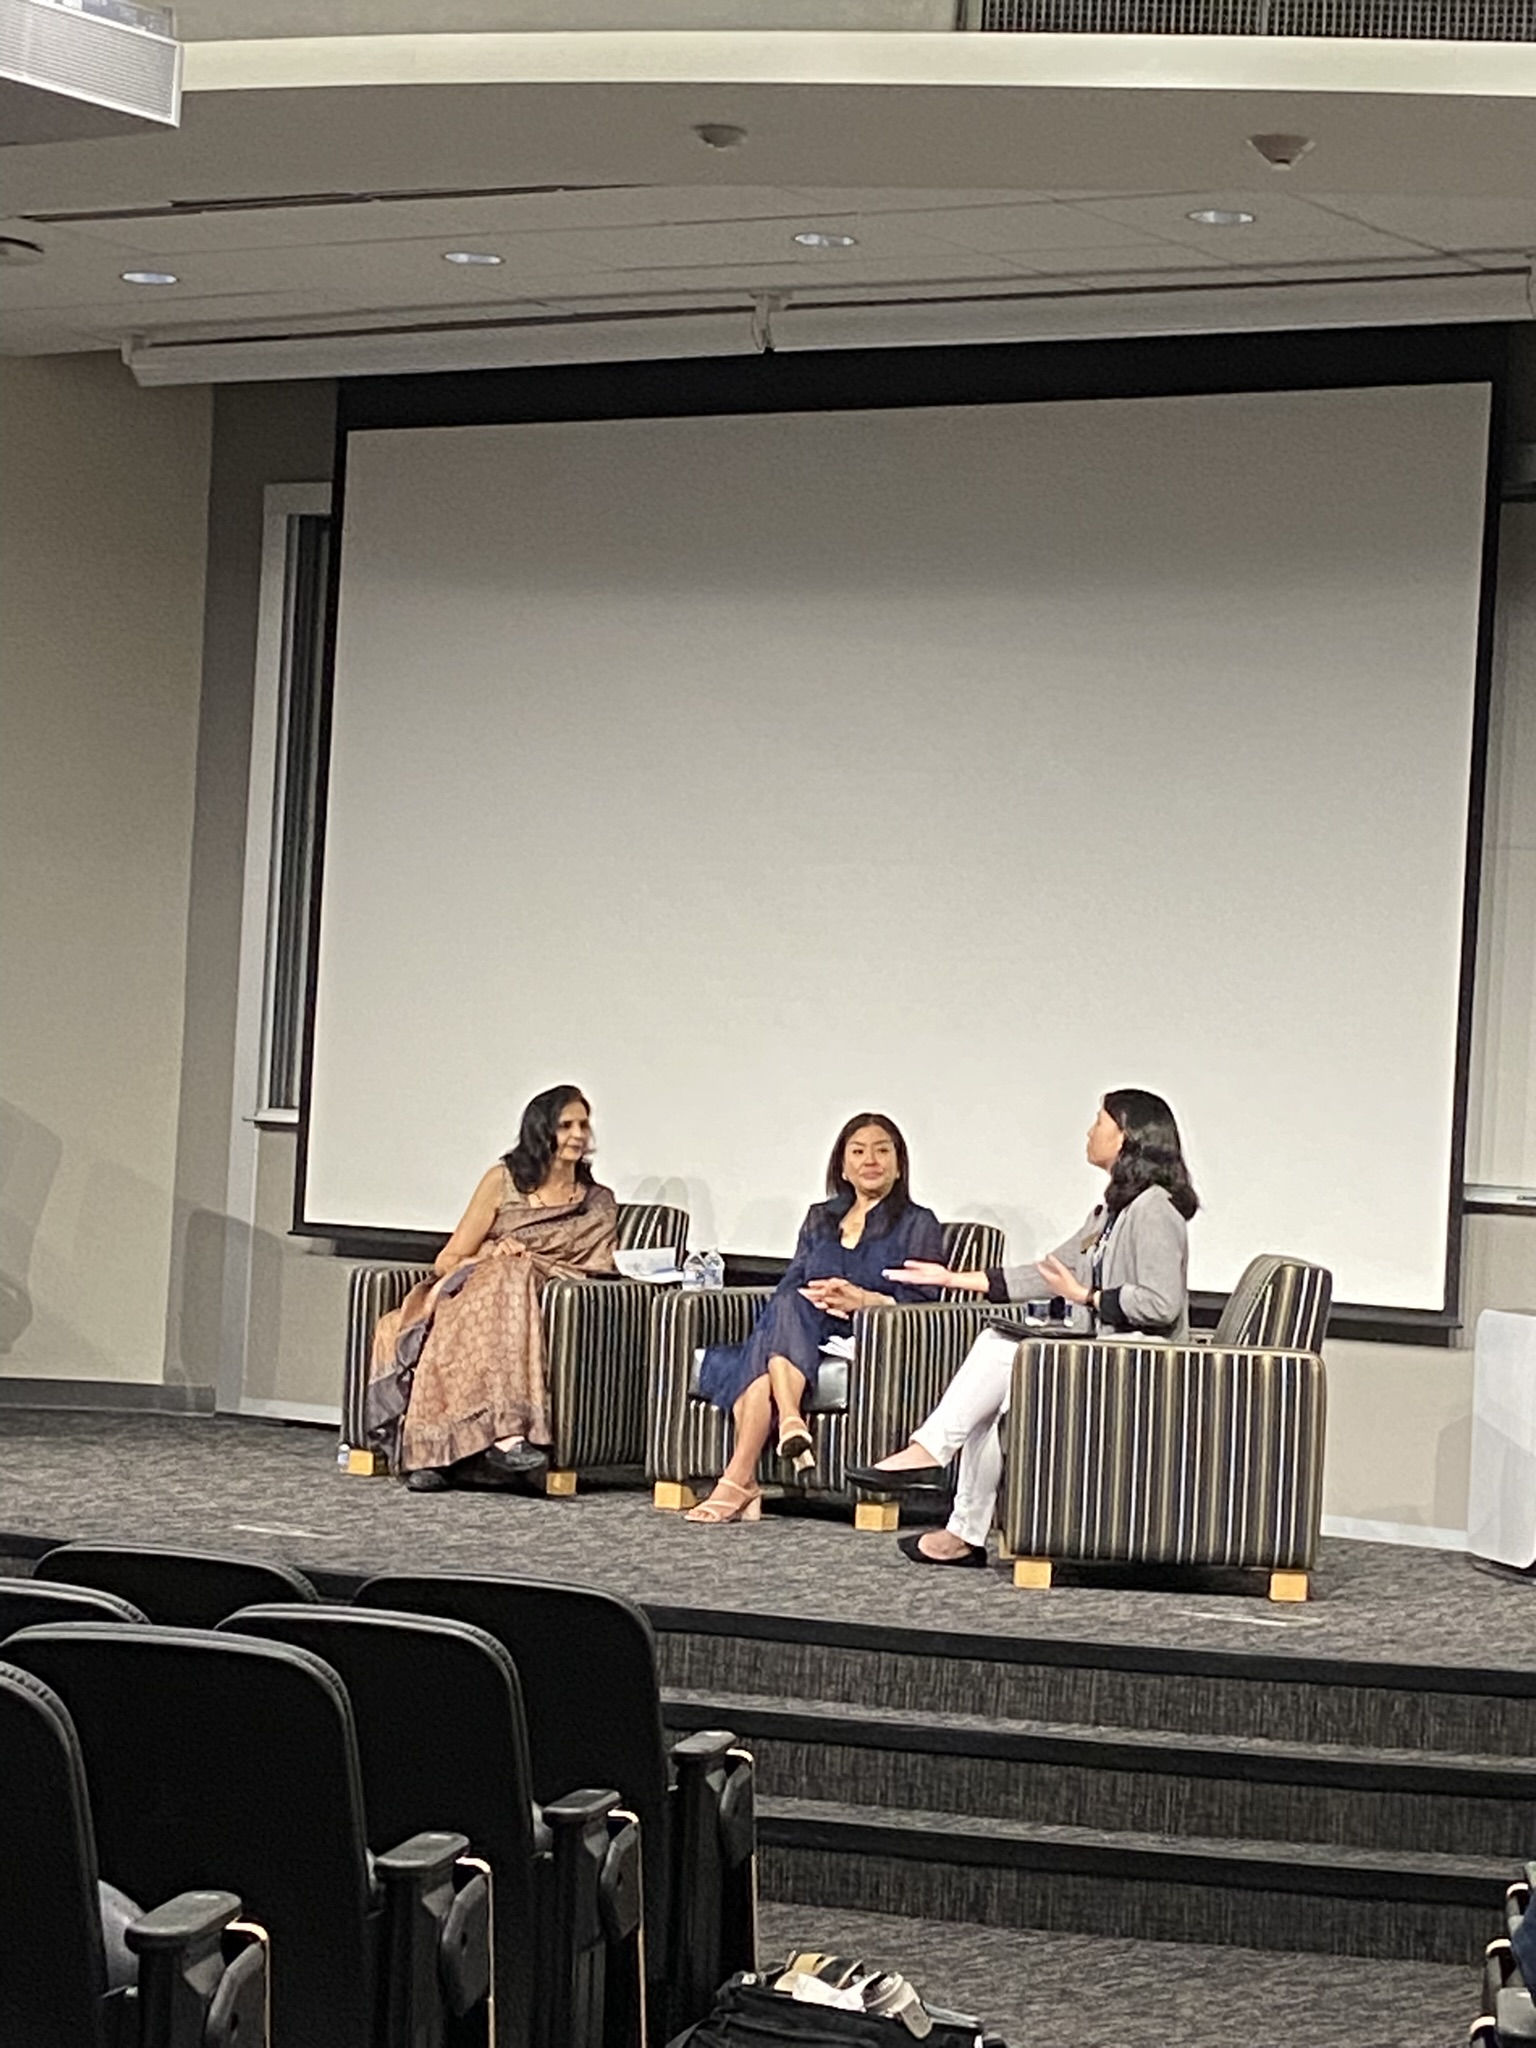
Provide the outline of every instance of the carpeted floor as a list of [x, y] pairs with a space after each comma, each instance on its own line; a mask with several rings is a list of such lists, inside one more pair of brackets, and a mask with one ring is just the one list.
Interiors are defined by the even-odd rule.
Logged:
[[544, 1572], [600, 1585], [655, 1605], [749, 1611], [991, 1635], [1174, 1646], [1189, 1649], [1536, 1669], [1536, 1586], [1490, 1578], [1457, 1554], [1327, 1540], [1309, 1605], [1289, 1609], [1219, 1590], [1123, 1588], [1080, 1582], [1037, 1595], [1015, 1591], [1004, 1568], [983, 1573], [919, 1570], [901, 1559], [890, 1537], [856, 1534], [844, 1519], [782, 1511], [753, 1526], [706, 1529], [654, 1511], [644, 1491], [596, 1491], [554, 1501], [498, 1494], [411, 1495], [390, 1481], [354, 1479], [336, 1471], [333, 1437], [318, 1429], [233, 1419], [130, 1417], [0, 1410], [0, 1536], [107, 1538], [192, 1545], [276, 1556], [310, 1569], [354, 1574], [401, 1567]]
[[932, 2003], [975, 2014], [1014, 2048], [1062, 2043], [1062, 2048], [1232, 2048], [1235, 2043], [1288, 2043], [1293, 2048], [1447, 2048], [1463, 2040], [1478, 2003], [1477, 1974], [1466, 1968], [988, 1928], [767, 1903], [760, 1914], [760, 1958], [769, 1967], [795, 1946], [862, 1958], [903, 1972]]

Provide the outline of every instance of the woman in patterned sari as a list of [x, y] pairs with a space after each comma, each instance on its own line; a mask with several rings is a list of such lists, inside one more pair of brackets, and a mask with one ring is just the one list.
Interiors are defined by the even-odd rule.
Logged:
[[458, 1226], [434, 1263], [435, 1280], [419, 1283], [399, 1309], [381, 1318], [374, 1334], [372, 1374], [416, 1363], [400, 1439], [400, 1466], [412, 1491], [438, 1491], [453, 1485], [514, 1485], [543, 1471], [550, 1437], [540, 1298], [550, 1276], [613, 1271], [617, 1205], [611, 1191], [594, 1182], [589, 1162], [592, 1140], [589, 1105], [578, 1089], [568, 1086], [544, 1091], [524, 1111], [517, 1144], [483, 1176]]

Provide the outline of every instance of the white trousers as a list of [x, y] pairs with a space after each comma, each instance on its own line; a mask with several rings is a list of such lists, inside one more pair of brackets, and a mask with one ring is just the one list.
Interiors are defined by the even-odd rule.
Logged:
[[989, 1329], [979, 1335], [936, 1408], [914, 1433], [912, 1440], [943, 1464], [960, 1451], [959, 1470], [953, 1511], [946, 1526], [954, 1534], [975, 1546], [985, 1546], [993, 1523], [1004, 1464], [998, 1424], [1008, 1408], [1017, 1339]]

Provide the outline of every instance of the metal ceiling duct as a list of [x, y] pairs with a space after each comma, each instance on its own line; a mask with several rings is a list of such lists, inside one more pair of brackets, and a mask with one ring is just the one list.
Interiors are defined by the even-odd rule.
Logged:
[[957, 27], [983, 33], [1178, 35], [1486, 41], [1518, 43], [1536, 42], [1536, 13], [1529, 0], [959, 0]]
[[0, 145], [71, 141], [179, 126], [182, 58], [170, 9], [136, 4], [136, 0], [0, 0]]

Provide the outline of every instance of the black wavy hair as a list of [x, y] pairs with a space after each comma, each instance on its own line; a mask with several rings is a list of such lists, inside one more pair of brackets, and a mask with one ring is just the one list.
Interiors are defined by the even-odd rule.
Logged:
[[908, 1148], [903, 1134], [891, 1118], [880, 1112], [862, 1112], [850, 1118], [840, 1130], [830, 1153], [826, 1175], [828, 1201], [821, 1206], [823, 1234], [831, 1234], [854, 1203], [855, 1191], [844, 1175], [844, 1157], [849, 1140], [859, 1129], [872, 1125], [885, 1132], [894, 1141], [898, 1175], [893, 1186], [871, 1212], [867, 1229], [871, 1236], [884, 1236], [894, 1229], [910, 1206]]
[[[525, 1195], [540, 1187], [555, 1156], [559, 1120], [563, 1110], [575, 1101], [590, 1115], [590, 1104], [580, 1089], [571, 1084], [548, 1089], [535, 1096], [524, 1109], [517, 1142], [503, 1157], [517, 1189]], [[594, 1183], [588, 1156], [583, 1158], [576, 1167], [576, 1181], [588, 1187]]]
[[1177, 1212], [1188, 1221], [1200, 1207], [1182, 1151], [1180, 1133], [1171, 1107], [1160, 1095], [1136, 1088], [1110, 1091], [1103, 1098], [1103, 1107], [1123, 1132], [1123, 1144], [1109, 1176], [1105, 1204], [1109, 1217], [1116, 1216], [1150, 1186], [1165, 1188]]

